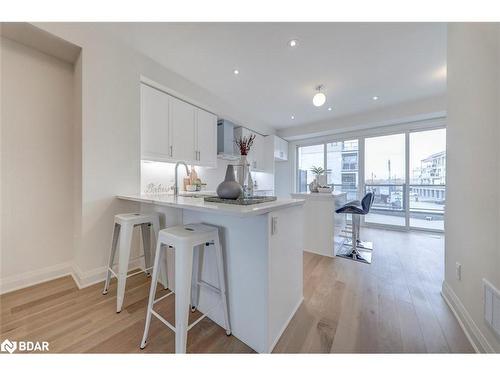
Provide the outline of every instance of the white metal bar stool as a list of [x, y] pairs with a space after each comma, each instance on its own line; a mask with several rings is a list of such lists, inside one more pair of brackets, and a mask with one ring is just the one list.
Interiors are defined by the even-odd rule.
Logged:
[[[193, 312], [198, 304], [200, 287], [206, 287], [220, 295], [224, 314], [226, 334], [231, 335], [227, 303], [224, 267], [222, 251], [217, 227], [201, 224], [190, 224], [172, 227], [160, 231], [157, 243], [156, 254], [148, 305], [144, 334], [140, 345], [141, 349], [145, 348], [151, 321], [151, 314], [156, 317], [169, 328], [175, 332], [175, 345], [176, 353], [186, 353], [187, 332], [204, 318], [216, 305], [210, 308], [192, 324], [188, 325], [189, 306]], [[173, 247], [175, 251], [175, 327], [153, 309], [154, 304], [174, 293], [171, 292], [155, 300], [156, 287], [160, 264], [162, 257], [166, 256], [165, 251], [167, 246]], [[202, 248], [198, 252], [195, 260], [195, 247], [213, 245], [215, 248], [219, 287], [214, 286], [205, 282], [200, 279], [201, 267], [196, 266], [200, 263]], [[193, 275], [193, 261], [195, 261], [195, 271]]]
[[[109, 288], [110, 280], [113, 274], [117, 279], [117, 303], [116, 310], [118, 314], [121, 311], [123, 303], [125, 291], [126, 279], [144, 271], [140, 271], [127, 275], [130, 258], [130, 254], [132, 243], [132, 236], [134, 227], [141, 226], [141, 231], [143, 243], [145, 263], [145, 271], [147, 275], [152, 267], [152, 244], [150, 238], [151, 227], [152, 227], [155, 239], [158, 238], [159, 228], [159, 215], [156, 213], [128, 213], [115, 215], [114, 220], [114, 227], [113, 231], [111, 249], [108, 263], [107, 272], [103, 294], [107, 294]], [[162, 266], [161, 275], [162, 284], [166, 287], [167, 283], [166, 278], [166, 269]], [[118, 269], [116, 273], [113, 269], [117, 248], [119, 248], [118, 265]]]

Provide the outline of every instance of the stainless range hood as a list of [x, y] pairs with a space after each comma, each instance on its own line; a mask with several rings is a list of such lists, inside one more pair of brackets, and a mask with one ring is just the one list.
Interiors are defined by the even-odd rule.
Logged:
[[234, 139], [234, 127], [239, 127], [230, 121], [222, 119], [218, 121], [217, 132], [217, 148], [218, 158], [226, 160], [239, 160], [239, 155], [235, 152]]

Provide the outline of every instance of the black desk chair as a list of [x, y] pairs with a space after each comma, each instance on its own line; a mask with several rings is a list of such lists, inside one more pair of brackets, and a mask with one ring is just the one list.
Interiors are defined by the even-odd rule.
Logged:
[[373, 248], [369, 243], [362, 242], [359, 235], [360, 231], [360, 216], [368, 214], [373, 203], [374, 197], [374, 193], [370, 192], [365, 195], [361, 201], [355, 201], [349, 202], [340, 208], [336, 210], [336, 213], [341, 214], [352, 214], [352, 237], [350, 243], [346, 244], [351, 246], [350, 252], [342, 253], [337, 253], [338, 256], [347, 258], [367, 263], [371, 263], [371, 253], [364, 250], [362, 255], [357, 248], [366, 249], [370, 247]]

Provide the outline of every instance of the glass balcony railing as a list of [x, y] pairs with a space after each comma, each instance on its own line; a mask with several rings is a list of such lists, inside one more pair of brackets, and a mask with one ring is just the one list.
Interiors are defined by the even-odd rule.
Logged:
[[[445, 185], [395, 184], [365, 184], [365, 192], [373, 192], [375, 196], [371, 211], [365, 218], [365, 222], [369, 223], [382, 224], [397, 226], [406, 226], [406, 204], [408, 204], [409, 227], [439, 230], [444, 230], [444, 218], [446, 187]], [[408, 194], [408, 203], [405, 202], [406, 189], [409, 189]]]
[[356, 184], [328, 184], [334, 188], [334, 191], [341, 192], [345, 192], [347, 201], [352, 201], [358, 199], [358, 188]]

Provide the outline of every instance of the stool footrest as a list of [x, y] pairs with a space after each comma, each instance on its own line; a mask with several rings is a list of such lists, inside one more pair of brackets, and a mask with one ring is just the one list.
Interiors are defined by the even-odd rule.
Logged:
[[220, 289], [202, 280], [200, 280], [199, 282], [198, 280], [198, 285], [206, 288], [210, 290], [215, 293], [221, 294], [222, 293]]
[[[130, 262], [143, 258], [145, 258], [145, 256], [143, 255], [141, 255], [134, 258], [132, 258], [128, 261]], [[110, 266], [112, 267], [116, 266], [119, 264], [115, 263]]]
[[174, 332], [176, 332], [176, 331], [175, 327], [171, 324], [159, 314], [156, 311], [152, 310], [151, 309], [151, 313], [157, 318], [164, 324]]
[[207, 316], [207, 314], [204, 314], [201, 316], [191, 324], [187, 327], [187, 331], [188, 331], [192, 328]]
[[[164, 318], [157, 312], [155, 310], [151, 309], [151, 313], [156, 317], [164, 324], [174, 332], [176, 332], [176, 328]], [[202, 315], [187, 327], [187, 332], [191, 329], [208, 315], [208, 313], [220, 304], [217, 303], [209, 309], [208, 308], [207, 312]], [[166, 295], [154, 300], [153, 305], [163, 299], [169, 296], [175, 292], [171, 292]]]
[[171, 292], [170, 292], [167, 294], [153, 301], [153, 305], [162, 300], [168, 297], [174, 293], [172, 290]]
[[[127, 274], [126, 278], [140, 274], [144, 272], [152, 269], [154, 267], [150, 267], [139, 271], [135, 272], [131, 274]], [[116, 272], [111, 268], [108, 268], [108, 269], [114, 276], [114, 277], [118, 278], [118, 276]]]

